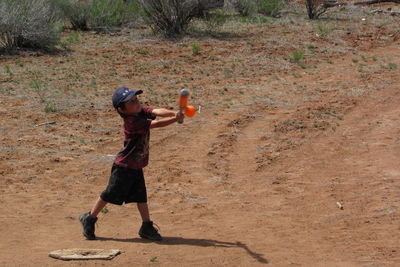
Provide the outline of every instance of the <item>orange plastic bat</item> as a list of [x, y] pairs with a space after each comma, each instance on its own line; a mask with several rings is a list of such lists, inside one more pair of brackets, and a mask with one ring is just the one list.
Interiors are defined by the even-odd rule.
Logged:
[[[192, 117], [195, 115], [196, 111], [194, 107], [192, 106], [188, 106], [189, 91], [187, 89], [183, 89], [180, 91], [179, 98], [179, 111], [180, 113], [184, 113], [187, 117]], [[178, 122], [179, 124], [183, 123], [183, 119], [179, 121]]]

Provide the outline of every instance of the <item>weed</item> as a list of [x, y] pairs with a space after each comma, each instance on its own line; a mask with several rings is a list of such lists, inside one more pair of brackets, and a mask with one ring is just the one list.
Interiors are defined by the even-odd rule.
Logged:
[[200, 45], [198, 44], [193, 44], [192, 47], [192, 51], [193, 55], [197, 55], [200, 54]]
[[332, 33], [333, 31], [336, 27], [335, 25], [330, 24], [318, 23], [317, 26], [317, 30], [320, 35], [325, 37]]
[[136, 51], [137, 54], [146, 55], [150, 54], [149, 53], [149, 51], [145, 49], [140, 49]]
[[105, 207], [100, 211], [104, 214], [107, 214], [109, 211], [107, 207]]
[[12, 71], [10, 66], [6, 65], [5, 68], [5, 74], [6, 72], [9, 76], [9, 79], [12, 79], [14, 75], [14, 73]]

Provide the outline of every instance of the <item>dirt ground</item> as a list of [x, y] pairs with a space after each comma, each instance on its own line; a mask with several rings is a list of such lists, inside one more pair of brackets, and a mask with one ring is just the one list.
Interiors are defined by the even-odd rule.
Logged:
[[[237, 23], [227, 24], [222, 38], [196, 34], [177, 41], [166, 41], [145, 34], [147, 29], [134, 29], [111, 35], [81, 33], [77, 42], [71, 44], [71, 52], [53, 55], [26, 53], [21, 56], [5, 56], [0, 59], [0, 234], [0, 266], [79, 266], [84, 265], [137, 266], [400, 266], [400, 120], [400, 36], [391, 23], [398, 25], [398, 18], [370, 14], [366, 20], [325, 20], [323, 25], [333, 25], [334, 30], [320, 29], [321, 24], [304, 20], [292, 22], [286, 17], [266, 24]], [[110, 98], [114, 88], [121, 85], [144, 89], [142, 101], [152, 106], [175, 108], [179, 89], [188, 88], [192, 93], [191, 103], [202, 111], [182, 124], [152, 131], [150, 163], [145, 170], [152, 219], [160, 226], [164, 241], [156, 243], [141, 240], [137, 234], [141, 221], [135, 205], [108, 206], [109, 212], [100, 214], [96, 230], [98, 241], [86, 241], [82, 236], [78, 215], [89, 210], [107, 183], [112, 162], [122, 145], [121, 118], [112, 110]], [[86, 261], [64, 262], [47, 257], [50, 251], [63, 248], [117, 248], [124, 252], [111, 261]], [[304, 59], [290, 59], [296, 50], [304, 51]], [[191, 46], [196, 43], [200, 46], [200, 54], [193, 54]], [[46, 105], [55, 109], [44, 111]]]

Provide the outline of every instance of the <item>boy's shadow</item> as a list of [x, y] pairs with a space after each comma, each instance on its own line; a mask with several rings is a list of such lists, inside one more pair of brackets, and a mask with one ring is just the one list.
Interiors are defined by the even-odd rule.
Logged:
[[[264, 255], [250, 250], [246, 244], [239, 242], [229, 242], [213, 240], [205, 239], [184, 238], [180, 237], [163, 237], [163, 240], [158, 242], [153, 242], [160, 245], [186, 245], [206, 247], [212, 247], [210, 246], [217, 247], [238, 247], [243, 249], [252, 257], [261, 263], [267, 264], [268, 260], [262, 256]], [[139, 238], [130, 238], [126, 239], [116, 238], [101, 237], [97, 237], [98, 240], [103, 241], [131, 242], [138, 243], [151, 243], [152, 241], [147, 240]]]

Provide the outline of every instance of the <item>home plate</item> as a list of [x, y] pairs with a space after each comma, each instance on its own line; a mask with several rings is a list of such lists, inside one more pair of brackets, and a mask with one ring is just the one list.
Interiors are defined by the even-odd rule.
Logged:
[[114, 258], [116, 256], [121, 253], [121, 251], [117, 249], [86, 249], [76, 248], [72, 248], [70, 249], [66, 249], [56, 250], [49, 253], [49, 256], [55, 258], [55, 259], [68, 260], [110, 260]]

